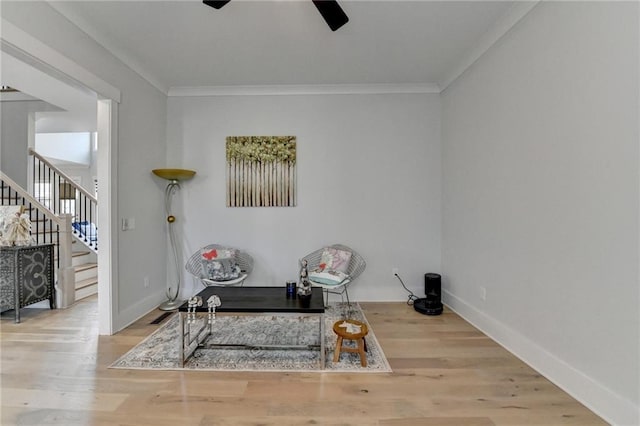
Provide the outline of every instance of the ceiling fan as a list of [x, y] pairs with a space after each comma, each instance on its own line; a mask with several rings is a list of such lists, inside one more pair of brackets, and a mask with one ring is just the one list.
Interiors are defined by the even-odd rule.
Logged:
[[[349, 21], [349, 19], [336, 0], [312, 0], [314, 4], [332, 31], [335, 31], [341, 27]], [[219, 9], [226, 5], [230, 0], [215, 0], [213, 1], [203, 1], [203, 3], [216, 9]]]

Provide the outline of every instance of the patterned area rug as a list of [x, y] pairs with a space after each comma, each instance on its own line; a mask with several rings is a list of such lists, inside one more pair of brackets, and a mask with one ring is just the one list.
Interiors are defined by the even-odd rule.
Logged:
[[[349, 317], [366, 323], [369, 331], [366, 337], [367, 353], [367, 367], [361, 367], [359, 354], [342, 352], [339, 362], [333, 364], [333, 356], [336, 343], [336, 336], [332, 328], [335, 322], [344, 318], [346, 306], [342, 304], [332, 304], [325, 310], [325, 370], [319, 370], [319, 361], [320, 351], [316, 349], [295, 349], [291, 350], [254, 348], [250, 349], [225, 348], [207, 349], [198, 349], [182, 368], [179, 364], [179, 323], [177, 314], [172, 315], [166, 323], [140, 343], [113, 363], [109, 368], [177, 370], [185, 369], [223, 371], [364, 372], [391, 372], [390, 367], [373, 331], [358, 304], [352, 303]], [[319, 325], [317, 317], [274, 316], [228, 316], [219, 314], [215, 319], [214, 332], [207, 342], [219, 344], [248, 343], [255, 345], [319, 345]]]

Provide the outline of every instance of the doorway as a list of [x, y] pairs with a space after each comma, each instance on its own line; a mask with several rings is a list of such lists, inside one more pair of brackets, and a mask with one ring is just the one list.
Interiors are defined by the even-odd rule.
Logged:
[[[114, 282], [118, 274], [115, 252], [117, 245], [117, 180], [115, 163], [117, 156], [117, 105], [120, 99], [120, 91], [62, 55], [22, 31], [3, 31], [0, 48], [2, 56], [2, 83], [16, 88], [20, 88], [30, 95], [54, 105], [61, 105], [66, 108], [75, 101], [74, 96], [79, 94], [92, 95], [97, 103], [97, 121], [98, 145], [97, 178], [100, 183], [100, 201], [98, 209], [101, 224], [100, 237], [100, 249], [98, 253], [98, 296], [99, 334], [109, 335], [114, 333], [114, 316], [117, 311], [116, 300], [117, 289]], [[5, 26], [10, 24], [3, 22]]]

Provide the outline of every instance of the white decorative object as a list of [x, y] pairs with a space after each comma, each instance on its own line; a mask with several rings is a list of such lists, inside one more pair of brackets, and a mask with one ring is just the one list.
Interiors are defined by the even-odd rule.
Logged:
[[299, 277], [299, 281], [298, 294], [302, 296], [306, 296], [311, 294], [312, 290], [311, 289], [311, 284], [309, 280], [308, 266], [308, 262], [305, 258], [300, 261], [301, 267]]
[[338, 326], [341, 327], [346, 328], [346, 332], [352, 334], [356, 334], [361, 332], [361, 326], [344, 321]]
[[32, 244], [31, 231], [31, 224], [29, 216], [27, 213], [22, 213], [22, 206], [15, 206], [14, 213], [2, 217], [0, 225], [0, 244], [4, 246], [27, 246]]
[[208, 308], [208, 324], [211, 325], [215, 319], [215, 313], [216, 307], [220, 306], [221, 302], [220, 298], [216, 295], [212, 295], [212, 296], [208, 298], [207, 302]]
[[192, 297], [188, 300], [187, 317], [187, 322], [188, 324], [195, 323], [195, 313], [197, 308], [201, 306], [202, 306], [203, 302], [202, 297], [197, 295]]
[[18, 205], [10, 205], [6, 206], [0, 206], [0, 246], [4, 246], [11, 245], [5, 241], [5, 229], [10, 220], [12, 220], [16, 213], [20, 214], [22, 211], [22, 206]]

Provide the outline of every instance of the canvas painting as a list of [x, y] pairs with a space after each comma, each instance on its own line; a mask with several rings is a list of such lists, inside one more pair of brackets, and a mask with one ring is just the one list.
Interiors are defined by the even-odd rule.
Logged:
[[226, 140], [227, 180], [227, 207], [291, 207], [296, 205], [296, 136], [229, 136]]

